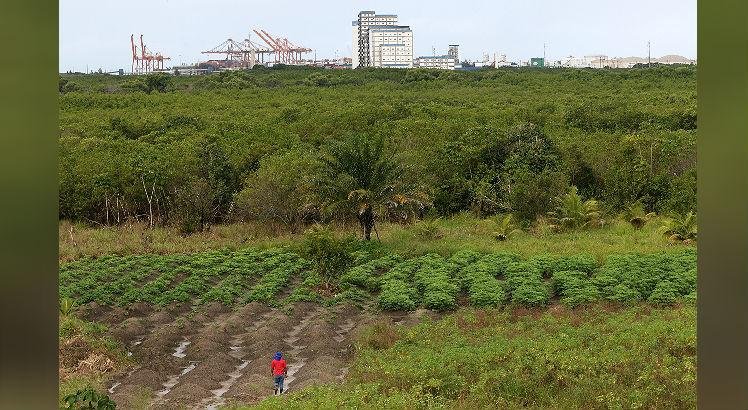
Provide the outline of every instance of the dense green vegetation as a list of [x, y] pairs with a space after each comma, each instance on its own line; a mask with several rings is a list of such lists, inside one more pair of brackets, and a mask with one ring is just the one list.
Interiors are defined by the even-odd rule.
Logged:
[[[303, 300], [338, 302], [344, 299], [360, 302], [375, 295], [379, 307], [385, 310], [412, 310], [420, 306], [435, 310], [449, 310], [457, 307], [459, 293], [464, 292], [472, 305], [494, 307], [508, 305], [539, 307], [548, 305], [554, 297], [569, 307], [600, 301], [632, 303], [644, 300], [656, 305], [671, 305], [682, 297], [695, 298], [696, 280], [696, 251], [692, 248], [666, 253], [644, 254], [612, 254], [601, 263], [592, 255], [580, 254], [571, 256], [542, 254], [526, 258], [507, 252], [483, 254], [464, 250], [447, 258], [433, 253], [409, 258], [387, 253], [381, 248], [368, 246], [355, 250], [340, 247], [335, 240], [327, 239], [301, 251], [313, 258], [313, 264], [291, 250], [282, 248], [209, 251], [197, 254], [109, 256], [81, 259], [61, 265], [59, 278], [60, 296], [81, 304], [95, 301], [101, 304], [126, 306], [140, 301], [158, 305], [193, 301], [198, 304], [216, 300], [228, 305], [255, 301], [273, 304]], [[321, 291], [323, 283], [327, 291], [338, 289], [342, 291], [338, 297]], [[279, 294], [286, 287], [288, 300], [282, 299]], [[338, 255], [328, 261], [318, 255]], [[290, 284], [294, 277], [299, 277], [294, 286]]]
[[266, 399], [254, 409], [360, 408], [694, 408], [696, 404], [696, 310], [692, 303], [670, 309], [656, 309], [640, 306], [608, 311], [597, 309], [546, 312], [533, 314], [491, 310], [462, 310], [435, 323], [428, 322], [411, 328], [399, 328], [381, 324], [372, 328], [357, 345], [357, 353], [349, 379], [343, 386], [325, 385]]
[[[582, 202], [595, 198], [603, 215], [616, 213], [638, 200], [646, 211], [687, 213], [695, 208], [696, 74], [695, 67], [664, 67], [630, 70], [558, 70], [508, 69], [459, 72], [421, 70], [328, 70], [289, 67], [222, 73], [199, 77], [134, 77], [66, 75], [60, 81], [59, 190], [60, 219], [114, 225], [136, 218], [152, 225], [172, 225], [187, 233], [228, 221], [255, 221], [294, 230], [312, 221], [356, 221], [356, 212], [339, 212], [342, 201], [347, 209], [361, 210], [373, 204], [379, 221], [407, 222], [427, 214], [446, 216], [465, 210], [481, 216], [512, 212], [522, 227], [555, 209], [554, 198], [576, 187]], [[361, 164], [380, 164], [363, 173], [351, 166], [341, 166], [341, 148], [354, 146], [354, 161], [369, 158]], [[330, 180], [332, 169], [343, 170], [338, 180]], [[374, 145], [354, 143], [358, 137]]]

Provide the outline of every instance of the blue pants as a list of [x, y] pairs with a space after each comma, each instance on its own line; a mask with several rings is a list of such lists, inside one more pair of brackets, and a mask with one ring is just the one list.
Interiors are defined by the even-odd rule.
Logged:
[[284, 380], [285, 376], [283, 375], [277, 375], [275, 376], [274, 377], [274, 382], [275, 388], [280, 392], [278, 393], [282, 393], [284, 389]]

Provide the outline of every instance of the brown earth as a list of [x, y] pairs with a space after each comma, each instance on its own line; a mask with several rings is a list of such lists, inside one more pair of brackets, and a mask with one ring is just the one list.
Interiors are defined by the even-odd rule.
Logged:
[[[273, 394], [269, 364], [275, 351], [283, 351], [290, 367], [285, 389], [293, 391], [314, 384], [340, 382], [345, 376], [353, 353], [352, 340], [361, 327], [376, 320], [378, 314], [350, 306], [324, 308], [317, 304], [302, 302], [283, 310], [252, 303], [232, 309], [218, 303], [210, 303], [196, 310], [185, 304], [177, 304], [158, 309], [142, 305], [133, 305], [127, 309], [99, 306], [92, 303], [81, 308], [81, 316], [109, 324], [111, 336], [125, 347], [136, 364], [113, 374], [108, 383], [109, 393], [119, 408], [201, 408], [231, 404], [249, 404]], [[87, 358], [83, 353], [73, 354], [76, 347], [71, 344], [69, 357], [79, 361]], [[107, 365], [92, 358], [92, 365]]]

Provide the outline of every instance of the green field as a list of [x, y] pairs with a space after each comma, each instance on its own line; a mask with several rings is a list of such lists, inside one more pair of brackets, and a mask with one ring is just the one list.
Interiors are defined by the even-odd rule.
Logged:
[[263, 409], [352, 408], [658, 408], [684, 409], [696, 407], [696, 309], [692, 304], [675, 308], [653, 309], [645, 306], [617, 309], [564, 310], [534, 314], [488, 310], [464, 310], [437, 322], [429, 322], [406, 329], [383, 325], [375, 326], [359, 343], [350, 381], [340, 386], [322, 386], [290, 394], [282, 398], [270, 398], [253, 408]]
[[[508, 252], [484, 253], [461, 251], [446, 257], [433, 253], [415, 257], [406, 257], [370, 247], [353, 252], [354, 264], [335, 281], [340, 292], [327, 301], [318, 293], [323, 281], [310, 262], [290, 250], [282, 248], [210, 251], [194, 254], [108, 256], [81, 259], [62, 264], [60, 270], [60, 296], [81, 305], [93, 302], [103, 305], [126, 307], [139, 301], [161, 306], [187, 302], [198, 305], [213, 301], [229, 305], [259, 302], [276, 305], [304, 300], [335, 303], [345, 300], [357, 303], [375, 299], [382, 310], [412, 311], [419, 307], [442, 311], [457, 308], [459, 294], [464, 294], [472, 306], [495, 307], [509, 304], [528, 307], [547, 306], [553, 298], [570, 307], [606, 300], [621, 303], [634, 303], [644, 300], [656, 305], [670, 305], [682, 297], [695, 299], [696, 271], [696, 252], [691, 248], [667, 253], [643, 254], [611, 254], [601, 263], [591, 254], [562, 255], [540, 254], [527, 258]], [[284, 299], [277, 297], [286, 289]]]
[[[61, 396], [88, 386], [117, 400], [120, 407], [213, 405], [301, 408], [694, 408], [696, 367], [696, 68], [674, 66], [624, 70], [498, 69], [458, 72], [431, 70], [329, 70], [283, 66], [196, 76], [61, 75], [60, 79], [59, 130], [59, 197]], [[291, 353], [290, 362], [298, 364], [288, 397], [268, 397], [266, 356], [279, 348]]]

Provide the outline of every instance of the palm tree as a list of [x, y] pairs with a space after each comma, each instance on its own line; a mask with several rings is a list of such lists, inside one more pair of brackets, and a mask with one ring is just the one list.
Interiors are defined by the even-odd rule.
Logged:
[[354, 211], [365, 239], [370, 241], [377, 217], [387, 214], [389, 209], [397, 206], [399, 210], [420, 208], [424, 206], [423, 198], [409, 192], [403, 180], [403, 169], [390, 153], [385, 151], [383, 137], [372, 137], [362, 134], [355, 134], [348, 138], [333, 144], [322, 157], [323, 170], [319, 191], [323, 207], [328, 213], [347, 215]]
[[576, 186], [572, 186], [568, 193], [555, 198], [556, 206], [554, 211], [549, 212], [550, 219], [553, 227], [559, 230], [568, 228], [573, 229], [585, 228], [590, 226], [599, 225], [602, 221], [597, 200], [592, 199], [585, 201], [578, 195]]
[[696, 214], [692, 212], [688, 212], [686, 215], [674, 214], [664, 224], [661, 229], [665, 235], [668, 235], [671, 240], [684, 241], [692, 241], [696, 239], [697, 235], [697, 221]]

